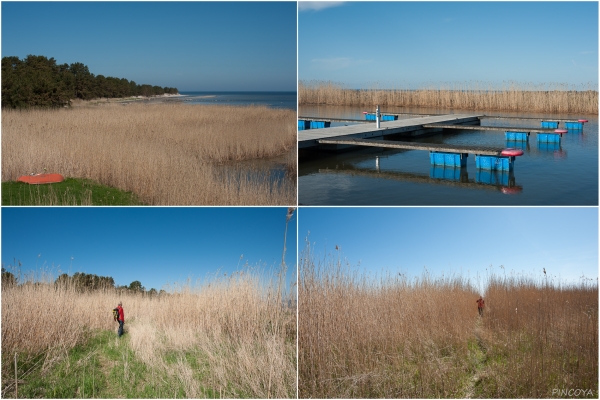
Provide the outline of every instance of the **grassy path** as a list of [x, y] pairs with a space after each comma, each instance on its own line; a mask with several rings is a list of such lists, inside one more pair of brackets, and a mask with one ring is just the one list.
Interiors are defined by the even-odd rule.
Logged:
[[[167, 368], [150, 367], [137, 358], [130, 344], [130, 336], [126, 334], [119, 338], [115, 331], [105, 331], [94, 333], [86, 343], [69, 350], [67, 355], [53, 364], [46, 355], [46, 366], [43, 362], [27, 374], [20, 375], [18, 390], [18, 396], [28, 398], [171, 398], [196, 397], [199, 393], [190, 394], [184, 380], [168, 369], [183, 359], [177, 355], [167, 355], [164, 361]], [[10, 379], [11, 373], [4, 371], [2, 397], [15, 397], [14, 385], [11, 384], [14, 378]], [[201, 397], [212, 398], [218, 397], [218, 391], [201, 388]], [[19, 371], [26, 371], [27, 367], [24, 356], [20, 356]], [[195, 358], [186, 360], [192, 365], [198, 362]]]
[[487, 348], [482, 338], [483, 326], [483, 319], [478, 318], [474, 327], [474, 333], [475, 339], [468, 342], [469, 355], [473, 371], [470, 377], [466, 381], [462, 397], [468, 399], [474, 397], [477, 385], [481, 382], [481, 378], [487, 363]]

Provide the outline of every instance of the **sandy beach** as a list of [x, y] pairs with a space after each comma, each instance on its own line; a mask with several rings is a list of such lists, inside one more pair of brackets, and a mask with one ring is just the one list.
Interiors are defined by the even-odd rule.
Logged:
[[[164, 103], [181, 102], [186, 101], [185, 99], [190, 97], [188, 95], [176, 94], [165, 94], [150, 97], [142, 96], [136, 96], [121, 98], [101, 98], [90, 100], [83, 100], [75, 99], [71, 100], [71, 105], [74, 107], [80, 106], [113, 103], [125, 104], [138, 103], [153, 104]], [[204, 96], [207, 97], [216, 97], [214, 96]]]

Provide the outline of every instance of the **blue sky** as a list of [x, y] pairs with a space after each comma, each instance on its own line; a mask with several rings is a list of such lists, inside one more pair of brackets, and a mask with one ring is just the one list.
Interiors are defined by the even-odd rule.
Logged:
[[17, 56], [22, 59], [30, 54], [52, 57], [60, 64], [80, 62], [88, 66], [93, 74], [129, 79], [141, 84], [176, 87], [181, 91], [295, 91], [297, 76], [296, 46], [297, 30], [296, 26], [297, 14], [295, 2], [2, 2], [2, 56]]
[[543, 267], [550, 275], [575, 284], [583, 274], [587, 278], [598, 279], [598, 208], [518, 208], [481, 207], [477, 208], [340, 208], [304, 208], [299, 209], [298, 222], [301, 254], [308, 236], [313, 252], [322, 260], [332, 255], [337, 258], [336, 245], [341, 248], [341, 256], [361, 271], [376, 274], [401, 272], [411, 277], [421, 276], [425, 268], [434, 276], [453, 273], [470, 279], [477, 286], [477, 273], [485, 281], [490, 265], [495, 273], [505, 273], [499, 267], [503, 265], [507, 273], [520, 273], [537, 278], [541, 277]]
[[300, 80], [316, 80], [337, 82], [352, 88], [417, 88], [430, 85], [436, 86], [477, 82], [501, 86], [504, 80], [530, 84], [566, 83], [572, 85], [592, 83], [598, 89], [598, 2], [300, 2], [298, 22], [298, 71]]
[[[160, 207], [142, 208], [77, 208], [73, 207], [55, 208], [33, 207], [12, 208], [2, 207], [2, 262], [4, 266], [14, 265], [14, 259], [21, 262], [23, 272], [42, 269], [70, 273], [81, 272], [113, 277], [118, 285], [128, 285], [137, 279], [147, 288], [161, 289], [165, 283], [182, 282], [188, 278], [203, 279], [217, 272], [230, 273], [248, 263], [251, 267], [279, 268], [281, 262], [287, 207], [207, 208], [164, 208]], [[296, 216], [295, 212], [288, 226], [286, 261], [289, 282], [296, 270]]]

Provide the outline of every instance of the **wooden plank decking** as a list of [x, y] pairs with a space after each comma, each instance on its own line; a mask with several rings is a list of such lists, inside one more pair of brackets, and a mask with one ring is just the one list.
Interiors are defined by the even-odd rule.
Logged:
[[[536, 117], [514, 116], [502, 116], [486, 115], [482, 115], [478, 117], [481, 119], [510, 119], [525, 120], [548, 121], [552, 121], [557, 122], [564, 121], [573, 122], [577, 122], [577, 119], [572, 118], [568, 119], [549, 117]], [[428, 114], [408, 113], [388, 112], [384, 111], [380, 111], [380, 115], [407, 115], [422, 116], [426, 116], [447, 115], [445, 114]], [[374, 114], [374, 112], [369, 112], [369, 114]]]
[[486, 126], [467, 126], [447, 124], [437, 124], [427, 124], [422, 126], [425, 128], [458, 129], [472, 130], [487, 131], [498, 131], [525, 132], [548, 133], [555, 133], [555, 129], [541, 128], [517, 127], [508, 127]]
[[463, 153], [481, 155], [500, 156], [504, 148], [499, 148], [479, 146], [459, 145], [432, 143], [409, 142], [397, 141], [376, 140], [372, 139], [363, 140], [357, 139], [320, 139], [317, 143], [322, 144], [347, 145], [392, 148], [398, 149], [419, 150], [454, 153]]
[[356, 119], [334, 118], [325, 117], [321, 118], [322, 117], [304, 117], [300, 116], [299, 115], [298, 120], [322, 121], [329, 122], [341, 122], [362, 123], [374, 123], [377, 121], [372, 120]]
[[548, 121], [559, 122], [564, 121], [573, 122], [578, 120], [576, 119], [566, 119], [550, 117], [546, 118], [542, 117], [533, 117], [511, 116], [491, 116], [485, 115], [480, 117], [480, 119], [512, 119], [525, 120]]
[[409, 134], [412, 132], [423, 130], [423, 125], [440, 123], [453, 124], [479, 124], [479, 115], [469, 114], [448, 114], [450, 115], [433, 116], [404, 119], [393, 121], [380, 122], [381, 129], [377, 129], [375, 124], [360, 124], [348, 126], [335, 127], [319, 129], [302, 130], [298, 132], [298, 148], [300, 149], [318, 146], [319, 140], [330, 139], [363, 139], [381, 137], [394, 134], [404, 133]]

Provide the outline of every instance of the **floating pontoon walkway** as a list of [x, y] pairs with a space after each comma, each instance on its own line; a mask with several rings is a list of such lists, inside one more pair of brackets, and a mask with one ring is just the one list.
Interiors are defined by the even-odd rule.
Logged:
[[416, 135], [424, 133], [424, 125], [431, 124], [480, 124], [479, 115], [465, 114], [448, 114], [450, 115], [432, 116], [404, 119], [393, 121], [380, 122], [380, 129], [377, 129], [376, 124], [360, 124], [347, 126], [333, 127], [325, 129], [318, 129], [302, 130], [298, 132], [298, 148], [301, 149], [319, 146], [319, 141], [327, 139], [337, 140], [338, 139], [355, 139], [382, 138], [388, 135], [400, 134], [401, 133], [410, 136]]
[[320, 139], [318, 144], [347, 145], [376, 147], [414, 150], [422, 150], [436, 152], [483, 155], [496, 156], [501, 156], [502, 151], [506, 148], [499, 148], [480, 146], [458, 145], [431, 143], [392, 141], [381, 140], [339, 139]]
[[[564, 118], [544, 117], [537, 117], [515, 116], [507, 116], [485, 115], [480, 115], [479, 118], [482, 119], [505, 119], [528, 120], [535, 120], [539, 121], [548, 120], [548, 118], [553, 121], [568, 122], [574, 121], [574, 118]], [[432, 114], [410, 113], [402, 113], [394, 112], [380, 111], [380, 115], [395, 115], [400, 116], [404, 115], [423, 116], [430, 116], [447, 115], [445, 114]], [[370, 114], [374, 115], [374, 112], [364, 112], [364, 114]], [[310, 117], [309, 119], [315, 119]]]
[[422, 126], [425, 128], [456, 129], [472, 130], [485, 131], [504, 131], [502, 132], [511, 131], [525, 132], [548, 133], [555, 134], [555, 129], [540, 128], [520, 127], [510, 127], [488, 126], [469, 126], [446, 124], [437, 124], [427, 124]]
[[357, 119], [335, 118], [331, 118], [327, 117], [323, 118], [319, 117], [304, 117], [300, 116], [299, 115], [298, 120], [306, 120], [332, 122], [341, 122], [362, 123], [374, 123], [377, 121], [373, 120]]
[[484, 115], [479, 118], [482, 119], [507, 119], [528, 120], [532, 120], [543, 121], [547, 120], [563, 122], [571, 122], [575, 120], [572, 118], [563, 119], [565, 118], [543, 117], [533, 117], [511, 116], [500, 116]]

